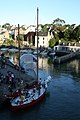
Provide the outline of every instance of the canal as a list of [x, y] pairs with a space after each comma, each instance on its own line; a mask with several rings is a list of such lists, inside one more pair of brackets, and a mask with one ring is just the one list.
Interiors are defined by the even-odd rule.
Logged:
[[[12, 112], [9, 110], [7, 105], [1, 109], [0, 110], [0, 119], [3, 120], [80, 120], [80, 59], [75, 59], [66, 63], [60, 65], [56, 65], [52, 64], [50, 60], [47, 58], [39, 58], [39, 65], [40, 69], [44, 69], [44, 76], [52, 75], [51, 76], [52, 78], [49, 86], [47, 92], [46, 97], [38, 104], [31, 108], [19, 111]], [[17, 62], [16, 55], [14, 54], [15, 55], [10, 55], [10, 59], [13, 61]]]

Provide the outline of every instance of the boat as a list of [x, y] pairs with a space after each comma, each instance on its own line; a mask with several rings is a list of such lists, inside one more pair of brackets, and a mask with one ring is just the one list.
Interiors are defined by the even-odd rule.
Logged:
[[8, 51], [9, 52], [15, 53], [18, 52], [18, 49], [13, 48], [9, 48]]
[[23, 88], [22, 90], [21, 88], [21, 94], [18, 96], [10, 100], [11, 108], [12, 111], [18, 110], [30, 107], [36, 104], [42, 100], [45, 96], [47, 91], [48, 83], [50, 82], [51, 78], [51, 76], [49, 76], [45, 79], [40, 78], [39, 80], [39, 76], [38, 73], [39, 75], [38, 61], [38, 7], [37, 9], [37, 66], [36, 77], [38, 84], [36, 85], [34, 85], [34, 87], [30, 89], [27, 89], [27, 90]]
[[8, 48], [1, 48], [0, 51], [2, 51], [2, 53], [9, 51], [8, 50]]
[[12, 111], [19, 110], [25, 108], [30, 107], [36, 104], [40, 101], [45, 97], [48, 84], [51, 79], [51, 76], [48, 76], [46, 80], [44, 80], [40, 81], [38, 85], [34, 86], [34, 88], [27, 90], [23, 89], [21, 92], [21, 94], [17, 97], [13, 99], [9, 102], [11, 102], [11, 109]]
[[45, 50], [40, 53], [42, 56], [42, 57], [46, 57], [47, 55], [47, 51]]

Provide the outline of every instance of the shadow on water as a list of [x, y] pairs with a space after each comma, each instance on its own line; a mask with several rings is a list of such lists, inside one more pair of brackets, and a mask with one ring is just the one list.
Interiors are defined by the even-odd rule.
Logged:
[[8, 109], [9, 109], [10, 105], [10, 104], [9, 100], [4, 100], [6, 101], [1, 102], [0, 107], [0, 112], [5, 110]]

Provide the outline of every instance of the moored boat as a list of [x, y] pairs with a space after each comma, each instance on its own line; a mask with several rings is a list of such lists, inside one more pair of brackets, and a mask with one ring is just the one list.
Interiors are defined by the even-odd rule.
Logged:
[[[11, 107], [11, 111], [12, 109], [13, 111], [25, 108], [32, 106], [36, 104], [43, 99], [46, 93], [48, 84], [51, 79], [51, 76], [49, 76], [45, 79], [40, 78], [40, 81], [38, 77], [40, 76], [38, 74], [39, 71], [38, 68], [39, 70], [38, 65], [38, 7], [37, 9], [37, 60], [35, 59], [37, 62], [37, 68], [36, 75], [37, 77], [36, 77], [38, 84], [32, 88], [27, 90], [23, 88], [22, 90], [21, 88], [21, 94], [17, 97], [10, 100]], [[22, 65], [26, 71], [32, 75], [33, 72], [31, 73], [28, 68], [31, 66], [30, 70], [31, 70], [36, 67], [32, 64], [34, 63], [30, 63], [26, 64], [25, 59], [25, 58], [29, 60], [29, 61], [32, 60], [31, 57], [27, 56], [29, 57], [23, 55], [22, 59], [23, 57], [21, 64], [22, 62]], [[19, 28], [19, 25], [18, 26]]]
[[25, 108], [30, 107], [34, 105], [43, 99], [45, 96], [48, 84], [51, 79], [51, 78], [49, 75], [46, 80], [42, 81], [40, 81], [38, 85], [34, 86], [34, 88], [27, 90], [23, 89], [21, 92], [21, 94], [17, 97], [13, 99], [9, 102], [11, 102], [11, 109], [12, 111], [19, 110]]

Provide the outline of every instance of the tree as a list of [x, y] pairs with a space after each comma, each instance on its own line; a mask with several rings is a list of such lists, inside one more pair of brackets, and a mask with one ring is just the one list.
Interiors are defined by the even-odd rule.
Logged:
[[58, 40], [53, 38], [49, 40], [49, 47], [52, 47], [58, 44]]
[[24, 39], [23, 35], [20, 35], [20, 40], [23, 41]]
[[68, 41], [70, 38], [70, 30], [68, 29], [67, 28], [64, 32], [64, 39], [66, 39]]
[[73, 31], [73, 33], [74, 37], [73, 35], [74, 39], [76, 39], [78, 42], [80, 39], [80, 25], [78, 25]]
[[14, 45], [14, 41], [11, 39], [5, 39], [3, 43], [3, 44], [8, 45]]
[[52, 21], [54, 22], [52, 24], [56, 26], [63, 26], [65, 23], [65, 21], [61, 19], [58, 18]]
[[48, 32], [48, 28], [49, 29], [51, 25], [49, 24], [42, 25], [41, 23], [41, 29], [42, 27], [41, 31], [44, 32]]
[[66, 25], [66, 28], [64, 32], [64, 39], [71, 41], [75, 40], [78, 41], [79, 40], [80, 30], [79, 31], [80, 27], [78, 25], [75, 29], [75, 24], [71, 24], [73, 25]]
[[8, 30], [10, 30], [10, 26], [11, 28], [10, 23], [4, 23], [6, 24], [2, 25], [2, 28], [4, 28]]
[[65, 21], [61, 19], [58, 18], [54, 20], [53, 21], [51, 25], [51, 28], [50, 29], [54, 36], [54, 38], [58, 40], [64, 38], [64, 31], [66, 27], [64, 24], [65, 24]]
[[[24, 38], [23, 35], [19, 35], [20, 45], [23, 45]], [[18, 35], [16, 39], [17, 39], [18, 42]]]
[[24, 30], [26, 30], [25, 26], [23, 25], [20, 27]]

